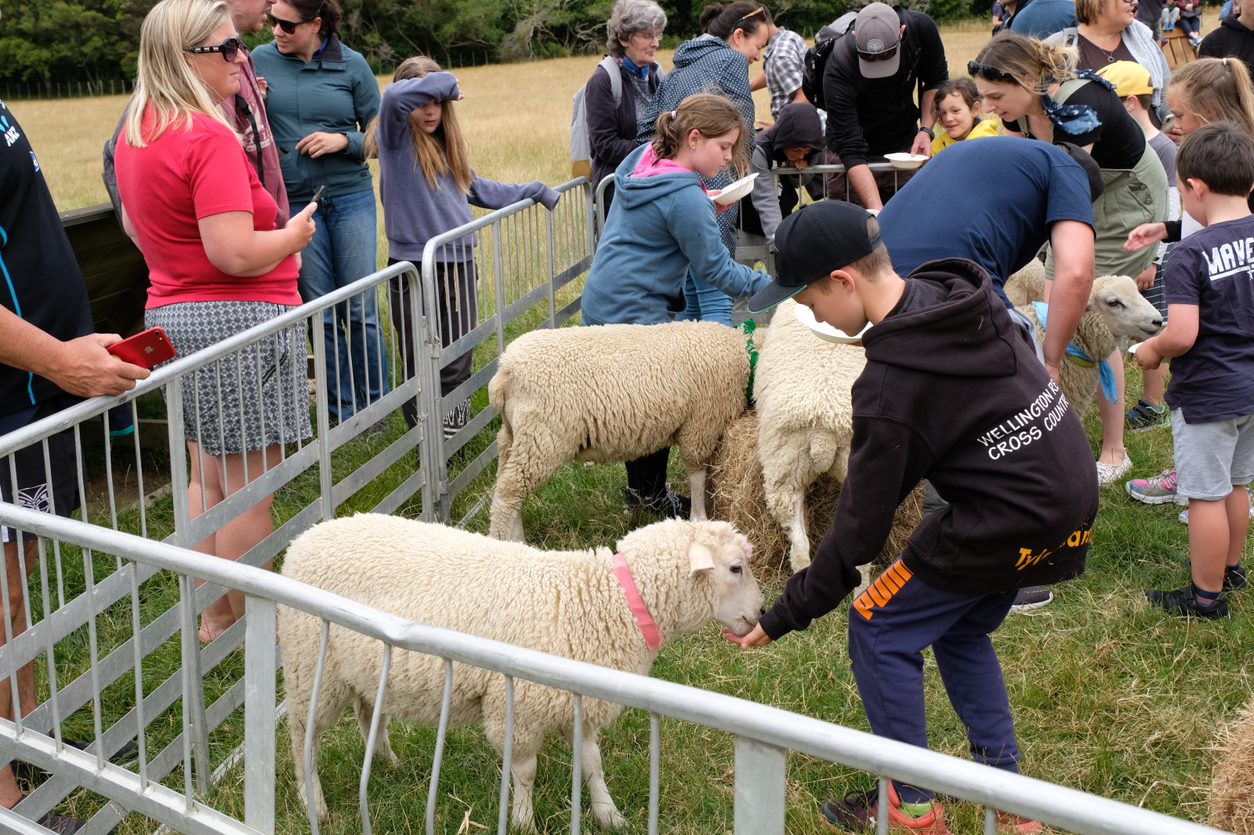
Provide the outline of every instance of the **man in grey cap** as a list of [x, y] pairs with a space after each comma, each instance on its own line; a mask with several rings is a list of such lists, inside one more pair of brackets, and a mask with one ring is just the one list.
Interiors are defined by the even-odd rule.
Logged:
[[[823, 73], [822, 85], [827, 118], [826, 138], [829, 151], [847, 166], [847, 178], [836, 177], [828, 194], [849, 200], [878, 211], [896, 183], [904, 183], [908, 177], [897, 171], [874, 176], [866, 163], [889, 152], [905, 152], [928, 155], [933, 136], [929, 126], [936, 87], [949, 77], [944, 49], [936, 24], [925, 14], [874, 1], [859, 12], [851, 29], [834, 44]], [[914, 104], [917, 86], [919, 105]]]

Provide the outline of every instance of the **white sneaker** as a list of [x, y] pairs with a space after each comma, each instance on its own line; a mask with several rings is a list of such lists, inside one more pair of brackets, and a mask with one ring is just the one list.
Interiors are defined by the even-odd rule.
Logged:
[[[1188, 511], [1187, 508], [1181, 511], [1178, 516], [1178, 521], [1183, 524], [1188, 524]], [[1250, 500], [1250, 508], [1249, 515], [1251, 519], [1254, 519], [1254, 495], [1251, 495]]]
[[1104, 486], [1114, 482], [1131, 470], [1132, 463], [1126, 449], [1123, 449], [1123, 460], [1117, 464], [1107, 464], [1100, 461], [1096, 461], [1097, 478], [1099, 486]]

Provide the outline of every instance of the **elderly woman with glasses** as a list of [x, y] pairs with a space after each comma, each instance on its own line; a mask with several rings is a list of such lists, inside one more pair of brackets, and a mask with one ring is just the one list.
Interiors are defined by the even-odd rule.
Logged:
[[[967, 67], [983, 98], [987, 112], [1002, 118], [1006, 132], [1053, 143], [1068, 142], [1086, 149], [1101, 169], [1104, 191], [1092, 206], [1095, 232], [1095, 275], [1139, 275], [1152, 263], [1154, 248], [1128, 253], [1123, 248], [1129, 233], [1139, 225], [1167, 216], [1167, 174], [1148, 141], [1107, 80], [1074, 67], [1072, 50], [1004, 32], [992, 40]], [[1109, 484], [1132, 468], [1124, 445], [1123, 358], [1117, 349], [1107, 360], [1113, 376], [1113, 390], [1099, 398], [1104, 435], [1097, 465], [1099, 483]], [[1065, 310], [1080, 310], [1073, 306], [1078, 299], [1064, 300]], [[1052, 257], [1046, 261], [1047, 275], [1052, 276]]]
[[[283, 226], [276, 229], [277, 203], [262, 185], [221, 105], [238, 93], [244, 52], [226, 5], [220, 0], [161, 0], [146, 16], [141, 28], [135, 91], [116, 153], [117, 183], [124, 209], [123, 222], [142, 253], [151, 275], [144, 323], [164, 329], [180, 356], [193, 354], [299, 306], [297, 257], [314, 235], [313, 204], [307, 205]], [[303, 328], [290, 327], [185, 376], [180, 382], [187, 449], [190, 457], [189, 518], [197, 518], [280, 463], [283, 445], [310, 436]], [[196, 546], [200, 552], [237, 561], [273, 531], [270, 495], [260, 494], [242, 513], [227, 521]], [[201, 641], [213, 641], [243, 614], [243, 594], [235, 590], [204, 609], [200, 632]]]
[[[755, 108], [750, 87], [749, 65], [759, 60], [772, 32], [772, 18], [767, 9], [758, 3], [739, 0], [725, 5], [711, 4], [702, 9], [700, 24], [704, 34], [679, 46], [674, 55], [674, 70], [664, 81], [653, 104], [641, 122], [637, 139], [642, 142], [652, 138], [658, 116], [675, 110], [684, 99], [696, 93], [713, 92], [728, 98], [741, 114], [746, 137], [754, 136]], [[690, 274], [685, 285], [686, 309], [682, 318], [716, 321], [731, 325], [732, 299], [721, 290]], [[734, 258], [738, 233], [739, 213], [734, 205], [717, 216], [723, 244]], [[721, 189], [734, 179], [724, 172], [711, 179], [702, 178], [707, 189]]]
[[1076, 67], [1097, 72], [1107, 65], [1123, 60], [1135, 62], [1148, 71], [1153, 89], [1152, 106], [1158, 118], [1164, 116], [1164, 94], [1171, 77], [1171, 70], [1152, 30], [1136, 18], [1137, 0], [1075, 0], [1077, 26], [1063, 29], [1045, 40], [1048, 45], [1073, 47], [1077, 53]]
[[[638, 145], [639, 117], [649, 111], [664, 75], [654, 58], [667, 20], [665, 12], [653, 0], [617, 0], [607, 22], [607, 46], [610, 54], [594, 71], [585, 88], [585, 103], [592, 161], [591, 175], [594, 186], [613, 173], [617, 167]], [[604, 205], [607, 212], [613, 196], [613, 184], [606, 189]], [[611, 71], [617, 75], [618, 83], [614, 83]]]
[[[379, 86], [365, 58], [342, 43], [338, 35], [341, 11], [335, 0], [277, 0], [268, 12], [274, 40], [252, 53], [255, 64], [268, 83], [267, 110], [277, 143], [287, 152], [282, 159], [282, 171], [293, 213], [309, 202], [318, 188], [326, 186], [315, 215], [318, 232], [302, 256], [299, 286], [302, 299], [308, 303], [375, 272], [377, 265], [376, 204], [372, 178], [363, 149], [365, 128], [380, 110]], [[323, 338], [327, 357], [327, 394], [331, 422], [340, 423], [387, 393], [389, 368], [374, 292], [368, 290], [324, 312]]]

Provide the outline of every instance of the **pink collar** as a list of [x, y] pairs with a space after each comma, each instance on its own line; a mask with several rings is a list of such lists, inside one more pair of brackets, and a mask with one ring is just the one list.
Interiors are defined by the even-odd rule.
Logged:
[[617, 552], [612, 558], [612, 566], [616, 577], [627, 601], [629, 608], [636, 620], [640, 631], [649, 650], [656, 651], [663, 643], [663, 639], [657, 626], [639, 594], [629, 567], [623, 554]]

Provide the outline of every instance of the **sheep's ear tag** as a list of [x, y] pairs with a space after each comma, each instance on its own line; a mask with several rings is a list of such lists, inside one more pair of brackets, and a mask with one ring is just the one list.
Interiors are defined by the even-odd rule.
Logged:
[[713, 553], [709, 547], [699, 543], [694, 542], [689, 546], [688, 553], [690, 561], [690, 574], [695, 574], [700, 571], [712, 570], [714, 566]]

